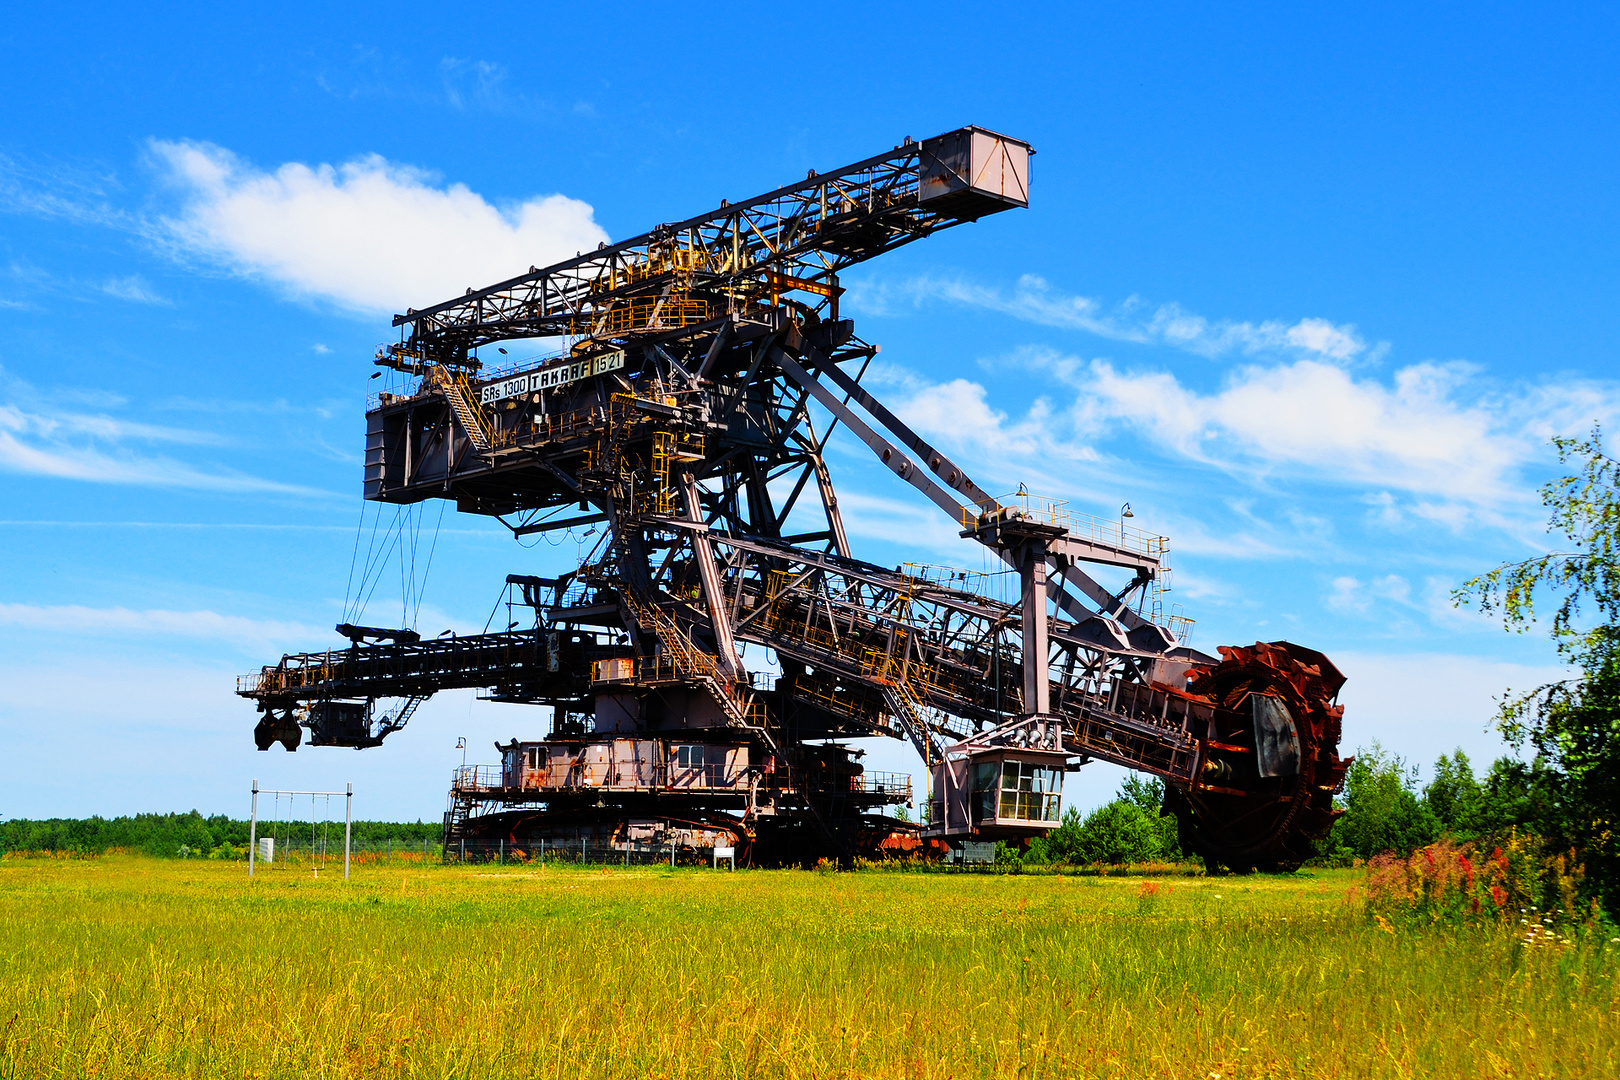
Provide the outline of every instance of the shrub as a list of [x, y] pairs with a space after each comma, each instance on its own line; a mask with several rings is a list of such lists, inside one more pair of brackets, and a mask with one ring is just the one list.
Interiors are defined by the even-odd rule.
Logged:
[[1083, 819], [1073, 807], [1066, 811], [1058, 828], [1031, 843], [1023, 859], [1025, 864], [1065, 863], [1072, 864], [1124, 864], [1174, 860], [1181, 857], [1174, 818], [1160, 814], [1163, 792], [1162, 780], [1144, 780], [1133, 775], [1126, 778], [1117, 797]]
[[1470, 925], [1534, 919], [1538, 926], [1558, 921], [1571, 925], [1601, 919], [1601, 910], [1595, 901], [1582, 903], [1584, 868], [1572, 852], [1549, 852], [1541, 838], [1513, 830], [1486, 856], [1470, 842], [1459, 845], [1445, 839], [1401, 857], [1387, 852], [1368, 861], [1365, 886], [1368, 913], [1386, 927], [1393, 923], [1412, 925]]
[[1335, 822], [1324, 850], [1324, 861], [1347, 863], [1353, 858], [1370, 859], [1386, 851], [1404, 855], [1435, 840], [1440, 831], [1440, 822], [1416, 792], [1416, 770], [1409, 770], [1399, 756], [1389, 753], [1375, 741], [1370, 748], [1359, 750], [1345, 777], [1345, 814]]

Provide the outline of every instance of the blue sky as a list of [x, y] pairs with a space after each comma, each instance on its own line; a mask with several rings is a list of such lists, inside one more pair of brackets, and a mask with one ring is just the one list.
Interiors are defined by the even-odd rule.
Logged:
[[[1535, 488], [1555, 470], [1547, 437], [1616, 422], [1617, 95], [1615, 14], [1599, 8], [1252, 8], [1242, 16], [1168, 6], [1146, 15], [1067, 5], [1003, 10], [934, 3], [814, 17], [799, 9], [591, 5], [587, 11], [342, 6], [250, 14], [234, 9], [19, 11], [0, 32], [0, 495], [0, 813], [13, 817], [183, 809], [243, 813], [249, 780], [296, 788], [354, 783], [363, 817], [437, 817], [460, 735], [486, 761], [491, 741], [538, 728], [524, 710], [444, 694], [379, 750], [256, 754], [232, 677], [288, 651], [332, 644], [377, 515], [359, 499], [368, 363], [395, 310], [424, 305], [557, 257], [966, 123], [997, 129], [1035, 145], [1031, 207], [951, 230], [846, 276], [859, 333], [883, 347], [873, 386], [995, 491], [1027, 486], [1109, 519], [1130, 501], [1139, 524], [1171, 536], [1175, 591], [1201, 647], [1286, 638], [1326, 651], [1348, 673], [1346, 743], [1378, 740], [1422, 765], [1456, 745], [1489, 759], [1492, 696], [1556, 672], [1546, 644], [1453, 609], [1446, 594], [1468, 575], [1547, 545]], [[409, 614], [425, 633], [482, 628], [506, 573], [565, 569], [575, 544], [519, 546], [495, 524], [432, 507], [415, 523], [417, 582], [407, 610], [396, 555], [378, 565], [365, 619], [390, 625]], [[846, 442], [832, 460], [858, 554], [876, 561], [982, 562], [925, 503]], [[1083, 806], [1105, 797], [1118, 776], [1097, 768], [1070, 789]], [[882, 767], [906, 763], [891, 746], [873, 753]]]

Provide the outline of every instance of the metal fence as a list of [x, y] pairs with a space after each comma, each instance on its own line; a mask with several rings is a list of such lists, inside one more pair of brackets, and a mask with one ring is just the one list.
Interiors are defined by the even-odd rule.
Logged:
[[734, 849], [724, 847], [637, 843], [621, 844], [573, 840], [535, 841], [528, 843], [512, 843], [505, 841], [463, 840], [450, 845], [442, 854], [447, 864], [602, 866], [607, 867], [661, 866], [709, 867], [717, 865], [731, 867], [726, 852]]
[[[306, 828], [301, 839], [276, 836], [266, 830], [259, 839], [274, 839], [273, 859], [267, 862], [260, 852], [257, 860], [261, 867], [272, 870], [278, 863], [302, 867], [332, 861], [341, 864], [344, 855], [341, 829], [335, 837], [311, 839]], [[351, 840], [350, 849], [351, 861], [363, 864], [395, 861], [408, 862], [437, 861], [441, 858], [443, 843], [437, 839], [385, 839]], [[246, 849], [244, 845], [241, 857], [246, 858]]]

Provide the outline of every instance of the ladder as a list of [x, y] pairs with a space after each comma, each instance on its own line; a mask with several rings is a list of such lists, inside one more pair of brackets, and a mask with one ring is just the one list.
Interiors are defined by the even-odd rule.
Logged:
[[492, 443], [486, 420], [472, 398], [471, 388], [464, 374], [454, 376], [444, 368], [435, 367], [430, 369], [434, 374], [434, 380], [445, 397], [453, 413], [475, 447], [481, 451], [489, 450]]
[[883, 698], [891, 714], [899, 723], [902, 729], [924, 760], [926, 767], [931, 768], [943, 760], [944, 754], [919, 705], [904, 687], [887, 682], [883, 687]]
[[404, 727], [421, 704], [426, 700], [429, 695], [413, 695], [407, 699], [398, 712], [392, 718], [386, 717], [379, 723], [375, 736], [379, 741], [385, 736]]

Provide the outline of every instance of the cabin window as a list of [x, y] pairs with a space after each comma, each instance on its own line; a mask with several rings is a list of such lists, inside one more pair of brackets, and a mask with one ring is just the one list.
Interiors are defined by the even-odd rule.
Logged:
[[995, 760], [981, 760], [972, 763], [971, 794], [971, 804], [973, 821], [977, 822], [995, 818], [997, 813], [1000, 773], [1000, 763]]
[[1060, 769], [1024, 762], [1009, 760], [1002, 762], [1000, 799], [997, 817], [1003, 819], [1038, 821], [1058, 821], [1062, 782], [1062, 773]]
[[676, 747], [675, 762], [676, 766], [683, 769], [702, 768], [705, 763], [705, 747], [701, 745], [684, 745]]
[[547, 765], [547, 748], [539, 746], [532, 746], [525, 749], [525, 763], [527, 768], [531, 770], [545, 769]]

